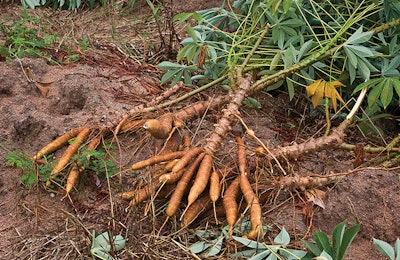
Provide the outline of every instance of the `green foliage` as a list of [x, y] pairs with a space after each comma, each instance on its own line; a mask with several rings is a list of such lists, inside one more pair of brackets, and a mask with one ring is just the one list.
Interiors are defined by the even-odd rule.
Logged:
[[115, 156], [115, 152], [116, 147], [113, 145], [105, 144], [96, 150], [91, 150], [85, 149], [85, 145], [80, 148], [81, 152], [73, 156], [72, 161], [78, 164], [88, 170], [95, 172], [100, 178], [104, 179], [118, 173], [118, 169], [111, 157]]
[[10, 61], [14, 55], [20, 58], [26, 55], [33, 56], [43, 56], [42, 50], [53, 44], [57, 38], [57, 34], [42, 33], [47, 27], [41, 28], [39, 24], [40, 19], [31, 16], [24, 10], [20, 19], [14, 21], [10, 20], [9, 21], [0, 19], [0, 30], [5, 36], [6, 40], [3, 46], [0, 46], [0, 56]]
[[304, 241], [303, 242], [309, 250], [314, 257], [323, 256], [327, 259], [334, 260], [339, 260], [343, 259], [346, 252], [360, 228], [361, 224], [357, 224], [345, 230], [346, 224], [345, 220], [336, 226], [333, 231], [332, 236], [332, 243], [330, 243], [328, 236], [324, 232], [316, 231], [313, 236], [315, 243]]
[[[49, 6], [54, 9], [54, 10], [59, 8], [66, 9], [75, 9], [80, 7], [86, 1], [78, 0], [21, 0], [22, 5], [26, 8], [30, 8], [33, 9], [37, 7], [45, 6]], [[88, 4], [90, 8], [94, 8], [95, 4], [96, 4], [96, 0], [87, 0], [86, 4]], [[106, 5], [108, 1], [106, 0], [98, 0], [98, 1], [102, 6]], [[129, 5], [133, 6], [134, 4], [134, 0], [131, 0]]]
[[[199, 85], [224, 78], [223, 85], [231, 84], [228, 89], [234, 89], [234, 68], [246, 62], [243, 72], [253, 72], [255, 82], [279, 75], [280, 80], [266, 86], [268, 92], [284, 87], [292, 100], [297, 88], [306, 86], [319, 79], [329, 82], [339, 81], [347, 86], [339, 92], [344, 101], [349, 100], [351, 96], [365, 87], [369, 88], [368, 101], [370, 108], [375, 105], [380, 109], [390, 111], [398, 106], [400, 99], [399, 93], [400, 39], [399, 35], [400, 3], [395, 0], [378, 1], [374, 0], [362, 1], [355, 5], [353, 0], [309, 1], [277, 0], [235, 0], [232, 5], [235, 9], [222, 5], [221, 7], [176, 15], [174, 20], [181, 22], [194, 18], [195, 26], [187, 26], [188, 37], [181, 42], [182, 46], [177, 55], [177, 63], [160, 64], [159, 68], [167, 71], [163, 78], [163, 83], [171, 82], [175, 83], [183, 78], [187, 84]], [[266, 26], [270, 27], [257, 48], [252, 50]], [[323, 59], [316, 59], [307, 66], [301, 67], [299, 65], [322, 55]], [[290, 70], [295, 72], [284, 76], [281, 72]]]
[[96, 234], [94, 230], [92, 236], [93, 237], [91, 249], [91, 253], [93, 257], [93, 259], [97, 258], [103, 260], [116, 260], [120, 259], [115, 257], [116, 251], [120, 251], [124, 248], [126, 243], [126, 239], [122, 236], [121, 235], [113, 236], [110, 240], [109, 232], [105, 232], [96, 236]]
[[53, 163], [49, 163], [49, 159], [54, 156], [51, 154], [43, 158], [47, 162], [44, 164], [39, 164], [33, 161], [31, 157], [25, 153], [20, 150], [16, 149], [13, 151], [9, 151], [7, 148], [8, 152], [6, 158], [6, 162], [9, 166], [16, 167], [21, 169], [22, 175], [20, 178], [20, 180], [25, 186], [29, 188], [33, 185], [37, 184], [39, 180], [46, 181], [50, 175]]
[[[18, 149], [12, 151], [0, 144], [0, 146], [8, 152], [6, 155], [6, 163], [10, 166], [21, 169], [22, 175], [19, 180], [28, 188], [40, 181], [45, 181], [48, 179], [55, 164], [53, 153], [44, 157], [44, 162], [39, 163], [32, 160], [32, 158], [27, 154]], [[101, 178], [109, 177], [117, 173], [118, 169], [114, 162], [109, 158], [114, 156], [115, 146], [106, 144], [97, 150], [86, 150], [83, 145], [79, 154], [74, 155], [72, 161], [81, 165], [87, 170], [93, 171]], [[73, 138], [68, 142], [74, 142]]]
[[274, 245], [269, 245], [248, 239], [242, 237], [232, 236], [233, 239], [238, 242], [249, 248], [249, 249], [231, 255], [232, 258], [243, 258], [255, 260], [270, 259], [289, 259], [287, 260], [301, 259], [306, 256], [307, 252], [302, 250], [298, 250], [289, 248], [288, 247], [290, 243], [290, 236], [284, 227], [282, 228], [279, 234], [273, 239]]
[[[221, 252], [224, 240], [228, 239], [231, 236], [228, 234], [229, 226], [225, 226], [217, 237], [212, 231], [206, 230], [195, 230], [195, 234], [202, 240], [192, 245], [188, 248], [192, 253], [197, 254], [201, 254], [206, 257], [210, 257], [218, 255]], [[233, 234], [242, 234], [250, 232], [250, 221], [244, 221], [234, 229]], [[263, 226], [264, 233], [265, 232], [272, 227], [267, 226]]]
[[388, 243], [382, 240], [377, 239], [373, 238], [373, 243], [375, 247], [382, 255], [391, 260], [400, 260], [400, 239], [398, 238], [396, 239], [395, 246], [393, 247]]

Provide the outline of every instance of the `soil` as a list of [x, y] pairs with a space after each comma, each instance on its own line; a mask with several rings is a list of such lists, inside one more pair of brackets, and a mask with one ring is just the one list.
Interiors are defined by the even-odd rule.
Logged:
[[[159, 38], [156, 24], [150, 16], [151, 11], [144, 1], [136, 1], [135, 9], [121, 13], [119, 9], [98, 7], [93, 10], [63, 11], [53, 11], [45, 9], [29, 10], [29, 14], [38, 17], [53, 25], [53, 29], [62, 35], [72, 32], [67, 38], [76, 39], [63, 43], [72, 48], [84, 35], [89, 36], [91, 47], [79, 60], [68, 65], [53, 65], [43, 58], [27, 58], [15, 59], [11, 62], [0, 62], [0, 104], [1, 146], [11, 150], [18, 149], [32, 155], [45, 145], [71, 128], [84, 125], [104, 125], [112, 123], [114, 119], [138, 105], [148, 103], [169, 87], [159, 85], [162, 73], [152, 64], [169, 57]], [[21, 171], [6, 164], [6, 149], [0, 149], [0, 192], [2, 199], [0, 210], [0, 259], [91, 259], [90, 250], [93, 230], [99, 233], [109, 230], [113, 235], [120, 234], [127, 238], [126, 248], [117, 255], [122, 259], [189, 259], [193, 257], [186, 249], [198, 239], [193, 235], [193, 229], [180, 229], [179, 219], [172, 218], [167, 221], [163, 230], [159, 231], [165, 219], [165, 200], [157, 200], [126, 211], [127, 203], [118, 199], [116, 193], [127, 190], [134, 190], [141, 177], [122, 171], [108, 181], [89, 173], [80, 179], [80, 184], [70, 197], [65, 199], [62, 187], [46, 188], [41, 183], [30, 188], [23, 186], [20, 181]], [[323, 200], [324, 208], [315, 205], [312, 209], [311, 227], [308, 231], [307, 221], [295, 192], [281, 191], [278, 199], [294, 198], [284, 205], [273, 209], [267, 202], [263, 206], [263, 221], [274, 228], [264, 239], [268, 242], [283, 226], [289, 231], [294, 245], [301, 247], [300, 238], [311, 239], [311, 235], [316, 229], [332, 234], [333, 227], [345, 219], [350, 226], [362, 222], [361, 229], [350, 248], [345, 259], [384, 259], [372, 246], [372, 238], [382, 239], [392, 244], [400, 234], [398, 219], [400, 208], [400, 171], [376, 168], [361, 171], [347, 176], [339, 182], [321, 189], [328, 195]], [[323, 125], [323, 118], [304, 118], [303, 113], [308, 105], [302, 98], [289, 102], [285, 93], [276, 93], [272, 96], [267, 94], [258, 97], [263, 109], [243, 109], [242, 118], [269, 147], [304, 141]], [[348, 151], [328, 148], [324, 151], [302, 157], [295, 162], [291, 162], [289, 174], [295, 174], [344, 172], [353, 168], [354, 153]], [[116, 163], [122, 170], [133, 162], [152, 156], [159, 143], [142, 130], [119, 137]], [[205, 144], [205, 137], [211, 133], [219, 111], [209, 111], [205, 118], [196, 118], [186, 123], [185, 128], [191, 133], [196, 133], [195, 145]], [[218, 6], [220, 1], [191, 0], [181, 4], [174, 3], [171, 9], [174, 13], [198, 10]], [[220, 227], [216, 223], [210, 210], [200, 221], [195, 223], [192, 228], [220, 231]], [[19, 18], [21, 11], [21, 6], [3, 3], [0, 10], [1, 19]], [[22, 68], [30, 68], [36, 80], [49, 90], [47, 96], [42, 96], [24, 74]], [[355, 128], [351, 128], [346, 141], [379, 144], [383, 140], [375, 138], [362, 139]], [[235, 150], [231, 149], [231, 142], [227, 141], [219, 153], [221, 164], [235, 157]], [[185, 106], [205, 96], [219, 94], [223, 91], [213, 90], [185, 101], [179, 106]], [[382, 125], [396, 135], [400, 128], [392, 121], [385, 121]], [[180, 42], [177, 37], [167, 46], [171, 50], [176, 49]], [[169, 98], [174, 98], [186, 92], [185, 87]], [[250, 139], [244, 139], [250, 147], [257, 147]], [[53, 50], [53, 57], [66, 58]], [[178, 26], [177, 32], [181, 38], [184, 30]], [[167, 27], [162, 29], [165, 38], [169, 31]], [[233, 130], [243, 131], [238, 124]], [[62, 150], [56, 152], [55, 157], [60, 157]], [[384, 138], [390, 141], [390, 134]], [[142, 61], [145, 55], [148, 62]], [[156, 113], [149, 116], [160, 116]]]

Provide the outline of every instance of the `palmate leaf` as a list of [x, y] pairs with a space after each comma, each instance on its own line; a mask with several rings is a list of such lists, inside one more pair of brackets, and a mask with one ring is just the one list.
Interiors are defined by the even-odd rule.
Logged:
[[313, 82], [313, 83], [306, 87], [306, 91], [308, 96], [311, 97], [311, 100], [314, 107], [315, 108], [321, 103], [324, 97], [331, 99], [332, 105], [334, 109], [335, 113], [337, 110], [337, 100], [338, 100], [343, 104], [345, 103], [341, 96], [336, 89], [337, 87], [341, 87], [345, 86], [345, 85], [338, 81], [327, 82], [327, 81], [320, 79]]
[[367, 99], [369, 108], [371, 108], [376, 105], [379, 100], [383, 108], [386, 109], [393, 99], [394, 91], [400, 98], [400, 77], [390, 77], [386, 78], [378, 78], [372, 79], [361, 84], [357, 86], [353, 92], [353, 94], [365, 88], [372, 88], [368, 95]]

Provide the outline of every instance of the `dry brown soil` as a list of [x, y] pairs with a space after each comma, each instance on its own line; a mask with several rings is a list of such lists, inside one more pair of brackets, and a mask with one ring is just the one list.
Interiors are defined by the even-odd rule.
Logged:
[[[0, 143], [11, 150], [18, 148], [31, 155], [43, 146], [72, 127], [83, 125], [99, 125], [107, 123], [136, 105], [148, 102], [161, 93], [168, 86], [159, 86], [160, 72], [153, 66], [140, 62], [144, 47], [159, 46], [160, 42], [149, 10], [144, 1], [138, 1], [135, 10], [122, 14], [113, 8], [97, 8], [93, 10], [66, 11], [30, 10], [30, 14], [42, 18], [62, 35], [70, 30], [67, 43], [72, 48], [71, 39], [80, 39], [84, 34], [91, 38], [91, 50], [77, 62], [62, 66], [52, 65], [41, 58], [25, 58], [8, 63], [0, 62]], [[1, 197], [0, 218], [0, 259], [90, 259], [91, 231], [103, 232], [109, 230], [114, 234], [120, 234], [128, 239], [127, 246], [118, 256], [123, 259], [177, 259], [192, 258], [185, 248], [197, 240], [190, 229], [179, 230], [179, 219], [170, 219], [163, 230], [158, 233], [165, 219], [165, 200], [161, 200], [126, 211], [127, 203], [117, 199], [115, 195], [121, 191], [134, 189], [131, 173], [123, 172], [110, 180], [110, 188], [105, 180], [100, 181], [91, 174], [84, 176], [70, 199], [63, 199], [63, 188], [48, 190], [41, 184], [28, 189], [18, 181], [21, 173], [18, 169], [7, 166], [5, 162], [6, 151], [0, 148], [0, 193]], [[335, 225], [344, 220], [351, 225], [362, 222], [361, 229], [345, 259], [383, 259], [372, 246], [372, 237], [385, 240], [392, 244], [400, 234], [399, 214], [400, 210], [400, 177], [399, 170], [368, 169], [348, 176], [334, 186], [320, 188], [328, 193], [324, 201], [325, 209], [315, 206], [311, 230], [305, 238], [310, 240], [310, 234], [318, 229], [331, 233]], [[276, 96], [264, 95], [259, 98], [263, 106], [263, 110], [243, 109], [243, 119], [269, 147], [307, 140], [324, 120], [303, 120], [303, 111], [308, 105], [301, 98], [289, 103], [284, 93]], [[289, 174], [300, 173], [320, 173], [343, 172], [352, 168], [353, 152], [329, 149], [321, 152], [305, 156], [290, 164]], [[264, 204], [264, 222], [274, 228], [271, 237], [283, 226], [291, 233], [295, 245], [302, 247], [299, 241], [307, 231], [307, 226], [294, 193], [293, 200], [273, 210], [269, 204]], [[154, 153], [154, 141], [142, 131], [120, 137], [117, 163], [122, 169], [131, 163]], [[196, 118], [186, 124], [185, 128], [196, 135], [195, 143], [204, 145], [204, 139], [212, 130], [218, 111], [210, 111], [204, 119]], [[202, 9], [219, 5], [218, 1], [192, 0], [184, 3], [174, 3], [174, 12]], [[47, 97], [40, 96], [28, 82], [21, 68], [31, 67], [37, 81], [45, 83], [49, 90]], [[19, 17], [20, 6], [5, 4], [0, 9], [1, 19]], [[193, 228], [208, 228], [219, 231], [211, 212]], [[360, 139], [356, 128], [351, 128], [349, 142], [361, 141], [379, 145], [380, 139]], [[137, 47], [136, 58], [123, 57], [124, 49], [120, 51], [114, 46]], [[235, 157], [235, 151], [227, 145], [219, 155], [227, 160]], [[385, 121], [386, 128], [396, 131], [400, 128], [391, 121]], [[282, 191], [281, 198], [290, 198], [288, 191]], [[203, 95], [214, 95], [222, 92], [214, 90]], [[188, 100], [183, 105], [193, 102], [202, 96]], [[171, 99], [184, 93], [188, 89], [184, 89]], [[250, 147], [255, 144], [246, 139]], [[270, 240], [268, 232], [264, 241]]]

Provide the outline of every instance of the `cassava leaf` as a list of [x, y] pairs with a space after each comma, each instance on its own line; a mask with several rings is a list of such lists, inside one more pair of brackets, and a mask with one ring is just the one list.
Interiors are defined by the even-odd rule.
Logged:
[[274, 243], [279, 244], [286, 245], [290, 243], [290, 236], [284, 227], [283, 226], [280, 232], [274, 239]]
[[314, 234], [313, 238], [315, 242], [316, 242], [320, 249], [321, 249], [326, 252], [330, 255], [332, 255], [332, 249], [329, 240], [327, 236], [324, 232], [318, 231], [317, 230]]
[[363, 26], [361, 26], [354, 34], [349, 37], [345, 43], [345, 45], [356, 44], [364, 43], [365, 42], [369, 40], [372, 36], [374, 32], [373, 31], [363, 32]]
[[395, 252], [391, 245], [385, 241], [373, 238], [373, 244], [378, 251], [384, 256], [392, 260], [396, 259], [395, 258]]

